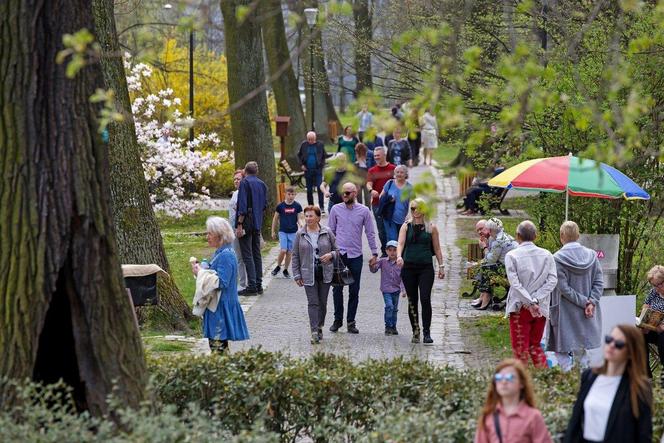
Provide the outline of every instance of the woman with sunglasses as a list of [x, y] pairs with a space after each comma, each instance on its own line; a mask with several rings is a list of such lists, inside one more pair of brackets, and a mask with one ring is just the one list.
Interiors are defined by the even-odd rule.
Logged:
[[321, 214], [320, 208], [311, 205], [304, 208], [305, 226], [298, 231], [296, 235], [293, 248], [292, 265], [293, 278], [298, 286], [304, 287], [307, 298], [312, 344], [318, 344], [322, 338], [322, 328], [324, 324], [327, 308], [327, 303], [333, 272], [333, 261], [337, 255], [337, 249], [335, 237], [329, 228], [320, 224]]
[[604, 355], [605, 359], [604, 365], [594, 370], [583, 371], [580, 389], [564, 439], [564, 443], [581, 442], [602, 442], [609, 443], [652, 442], [652, 390], [645, 369], [645, 352], [641, 333], [635, 326], [622, 324], [613, 328], [610, 334], [605, 337]]
[[438, 266], [438, 278], [444, 278], [444, 268], [438, 230], [434, 223], [428, 221], [425, 215], [425, 201], [420, 198], [414, 198], [410, 204], [410, 217], [402, 226], [399, 233], [397, 253], [397, 264], [401, 269], [401, 276], [409, 302], [408, 314], [413, 332], [412, 343], [420, 343], [420, 332], [418, 308], [418, 297], [422, 307], [422, 316], [423, 344], [433, 344], [430, 332], [432, 314], [431, 301], [431, 292], [434, 280], [434, 270], [431, 256], [436, 255]]
[[505, 359], [497, 366], [492, 380], [489, 386], [485, 403], [478, 421], [475, 439], [475, 443], [504, 443], [521, 442], [548, 443], [552, 441], [540, 411], [536, 408], [532, 382], [524, 366], [518, 359]]
[[[655, 311], [664, 312], [664, 266], [657, 265], [650, 269], [647, 275], [648, 281], [652, 286], [651, 290], [644, 301], [645, 306]], [[664, 368], [664, 322], [658, 326], [658, 331], [650, 331], [647, 329], [642, 329], [643, 334], [646, 345], [646, 366], [649, 377], [653, 376], [649, 363], [649, 349], [647, 343], [652, 343], [656, 344], [658, 350], [660, 362]], [[660, 378], [660, 384], [664, 388], [664, 371], [661, 371]]]

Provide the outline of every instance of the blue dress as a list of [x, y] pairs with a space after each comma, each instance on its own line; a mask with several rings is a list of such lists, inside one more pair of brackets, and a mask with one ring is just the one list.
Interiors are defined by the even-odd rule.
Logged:
[[237, 284], [237, 272], [238, 268], [236, 255], [230, 243], [216, 250], [210, 261], [210, 269], [215, 271], [219, 277], [220, 299], [215, 312], [206, 309], [203, 316], [203, 336], [209, 339], [238, 341], [249, 339], [249, 333], [238, 297]]

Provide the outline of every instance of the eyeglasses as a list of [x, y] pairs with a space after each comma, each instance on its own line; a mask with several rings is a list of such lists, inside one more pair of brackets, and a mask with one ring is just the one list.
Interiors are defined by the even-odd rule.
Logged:
[[656, 284], [654, 283], [652, 283], [653, 287], [657, 288], [661, 288], [664, 287], [664, 280]]
[[612, 336], [610, 335], [606, 335], [604, 339], [605, 344], [609, 345], [609, 344], [613, 343], [614, 347], [619, 350], [623, 349], [626, 345], [626, 342], [622, 340], [616, 339]]
[[511, 373], [507, 374], [501, 374], [499, 373], [494, 375], [494, 381], [497, 383], [503, 381], [510, 382], [508, 383], [513, 383], [516, 379], [515, 375]]
[[346, 191], [342, 193], [344, 194], [342, 195], [346, 196], [350, 196], [353, 192], [354, 191]]

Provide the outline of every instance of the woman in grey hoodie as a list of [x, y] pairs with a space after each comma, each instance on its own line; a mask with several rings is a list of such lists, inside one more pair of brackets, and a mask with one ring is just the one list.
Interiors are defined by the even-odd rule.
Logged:
[[579, 244], [579, 228], [575, 222], [567, 221], [560, 226], [560, 239], [563, 247], [554, 254], [557, 270], [558, 281], [556, 289], [552, 295], [550, 313], [548, 350], [556, 352], [559, 364], [564, 371], [571, 370], [573, 359], [578, 359], [582, 366], [589, 366], [587, 350], [601, 348], [601, 313], [599, 302], [604, 286], [601, 267], [594, 251]]

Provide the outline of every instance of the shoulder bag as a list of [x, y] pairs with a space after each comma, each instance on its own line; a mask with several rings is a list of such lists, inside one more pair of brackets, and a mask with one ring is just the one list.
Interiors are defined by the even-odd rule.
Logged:
[[343, 261], [338, 254], [335, 254], [333, 273], [332, 278], [331, 285], [337, 287], [341, 287], [353, 284], [355, 281], [350, 271], [343, 262]]

